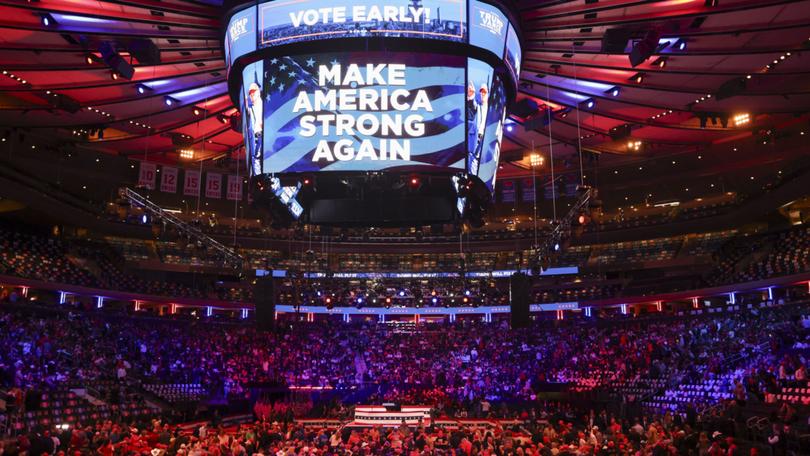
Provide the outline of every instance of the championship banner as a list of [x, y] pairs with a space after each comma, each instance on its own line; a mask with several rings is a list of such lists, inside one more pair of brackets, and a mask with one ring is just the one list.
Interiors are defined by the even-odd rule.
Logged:
[[185, 170], [184, 189], [184, 196], [199, 196], [200, 192], [201, 181], [200, 172], [195, 170]]
[[535, 187], [543, 184], [542, 182], [535, 184], [532, 178], [523, 178], [522, 181], [522, 200], [525, 202], [535, 201]]
[[206, 176], [206, 183], [205, 196], [208, 198], [221, 199], [222, 178], [222, 174], [209, 172]]
[[139, 175], [138, 186], [141, 187], [146, 188], [151, 190], [155, 188], [156, 174], [156, 164], [141, 161], [140, 166], [140, 170]]
[[502, 202], [515, 202], [515, 181], [512, 180], [502, 181], [501, 190], [501, 196]]
[[174, 167], [170, 167], [164, 166], [162, 169], [161, 186], [160, 188], [162, 192], [171, 193], [176, 193], [177, 189], [178, 168]]
[[228, 175], [226, 197], [229, 200], [240, 200], [242, 195], [242, 181], [240, 177], [235, 175]]

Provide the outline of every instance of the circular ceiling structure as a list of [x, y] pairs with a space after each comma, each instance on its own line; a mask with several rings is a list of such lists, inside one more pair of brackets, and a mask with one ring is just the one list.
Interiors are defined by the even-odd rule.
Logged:
[[[517, 101], [507, 122], [499, 178], [524, 173], [530, 166], [529, 151], [553, 152], [558, 159], [575, 158], [581, 150], [621, 164], [636, 159], [699, 151], [807, 122], [810, 105], [810, 63], [810, 1], [690, 0], [635, 1], [624, 0], [516, 1], [524, 34], [524, 54]], [[223, 8], [219, 1], [143, 0], [95, 1], [46, 0], [25, 2], [0, 2], [0, 126], [4, 136], [20, 132], [52, 145], [70, 144], [78, 148], [160, 162], [193, 162], [242, 155], [242, 135], [231, 127], [231, 117], [237, 113], [228, 95], [221, 37]]]

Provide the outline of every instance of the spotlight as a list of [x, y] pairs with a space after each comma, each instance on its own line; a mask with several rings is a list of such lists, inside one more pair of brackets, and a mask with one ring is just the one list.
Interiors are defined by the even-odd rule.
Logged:
[[142, 95], [151, 90], [152, 89], [144, 84], [137, 84], [136, 87], [136, 92], [141, 95]]
[[400, 290], [399, 292], [399, 296], [402, 297], [404, 297], [406, 294], [404, 290]]
[[750, 121], [750, 114], [746, 113], [740, 113], [742, 114], [738, 114], [734, 115], [733, 120], [736, 127], [739, 127], [743, 125], [748, 124]]
[[658, 47], [660, 35], [659, 31], [655, 30], [648, 30], [641, 41], [635, 42], [629, 56], [629, 60], [632, 67], [636, 67], [651, 57]]
[[560, 246], [559, 242], [555, 242], [554, 246], [554, 250], [556, 251], [560, 251]]
[[507, 128], [507, 132], [511, 132], [513, 131], [513, 127], [510, 123], [510, 125], [507, 125], [506, 130]]
[[590, 109], [594, 108], [596, 103], [594, 99], [589, 99], [583, 102], [584, 106], [588, 109]]
[[640, 84], [643, 82], [645, 74], [643, 72], [639, 72], [639, 73], [634, 74], [629, 80], [634, 82], [638, 84]]
[[544, 157], [537, 153], [531, 153], [529, 157], [531, 167], [535, 167], [542, 166], [544, 162]]
[[180, 158], [185, 159], [189, 159], [189, 160], [194, 158], [194, 150], [192, 149], [181, 149], [179, 152]]
[[166, 106], [171, 106], [175, 104], [175, 103], [179, 103], [179, 101], [169, 96], [165, 96], [164, 98], [164, 102]]
[[437, 305], [439, 301], [437, 297], [433, 297], [431, 300], [431, 302], [433, 305]]
[[664, 68], [666, 65], [667, 60], [666, 57], [661, 57], [656, 60], [653, 63], [654, 66], [658, 66], [660, 68]]
[[96, 62], [96, 58], [92, 54], [88, 54], [85, 59], [86, 63], [90, 65], [94, 64]]
[[194, 107], [192, 111], [195, 116], [197, 116], [201, 115], [202, 111], [199, 108], [195, 107]]
[[620, 92], [620, 88], [618, 87], [614, 87], [614, 88], [610, 90], [610, 94], [614, 97], [615, 97], [619, 96]]
[[112, 43], [106, 41], [99, 44], [99, 48], [98, 48], [101, 58], [110, 69], [118, 73], [118, 75], [128, 80], [132, 79], [135, 72], [134, 67], [121, 56], [116, 50]]
[[218, 117], [217, 117], [220, 122], [224, 124], [228, 124], [230, 121], [230, 117], [224, 114], [219, 114]]
[[686, 49], [687, 45], [686, 41], [683, 39], [679, 39], [675, 44], [675, 46], [678, 50], [683, 51]]
[[58, 23], [53, 17], [50, 13], [41, 13], [40, 18], [41, 22], [44, 27], [54, 27], [58, 26]]
[[118, 72], [114, 71], [111, 71], [111, 79], [114, 80], [118, 80], [120, 76]]

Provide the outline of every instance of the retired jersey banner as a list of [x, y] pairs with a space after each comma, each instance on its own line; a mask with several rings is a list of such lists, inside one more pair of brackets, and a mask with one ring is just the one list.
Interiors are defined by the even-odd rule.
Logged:
[[184, 189], [184, 196], [197, 196], [200, 194], [201, 182], [200, 172], [195, 170], [185, 170]]
[[168, 167], [164, 166], [162, 169], [161, 182], [161, 186], [160, 188], [162, 192], [171, 193], [176, 193], [177, 187], [178, 169], [174, 167]]
[[228, 200], [240, 200], [242, 195], [242, 181], [240, 177], [235, 175], [228, 175], [226, 196]]
[[139, 175], [138, 186], [141, 187], [146, 188], [151, 190], [155, 188], [156, 176], [156, 164], [152, 163], [145, 162], [141, 162]]
[[214, 198], [218, 199], [221, 198], [222, 180], [222, 174], [209, 172], [206, 176], [206, 181], [205, 196], [208, 198]]

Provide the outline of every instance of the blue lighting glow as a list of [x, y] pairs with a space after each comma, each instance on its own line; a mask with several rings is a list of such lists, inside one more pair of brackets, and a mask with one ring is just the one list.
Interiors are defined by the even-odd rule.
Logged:
[[170, 95], [174, 99], [186, 102], [193, 100], [197, 100], [205, 98], [207, 96], [220, 93], [227, 91], [227, 83], [225, 82], [203, 87], [198, 87], [174, 93]]
[[560, 91], [560, 93], [570, 98], [580, 101], [587, 100], [588, 98], [587, 96], [569, 92], [564, 91]]
[[58, 21], [77, 22], [85, 23], [102, 24], [108, 24], [113, 23], [118, 21], [97, 18], [77, 15], [67, 14], [54, 14], [54, 16]]
[[666, 47], [679, 40], [679, 38], [675, 37], [669, 37], [667, 38], [660, 38], [659, 41], [658, 46], [661, 47]]
[[157, 80], [143, 83], [145, 86], [153, 89], [156, 87], [162, 86], [168, 84], [169, 84], [173, 81], [170, 79], [164, 79], [162, 80]]
[[598, 91], [603, 91], [608, 90], [611, 86], [608, 84], [603, 83], [584, 80], [572, 80], [564, 78], [563, 83], [567, 83], [577, 89], [585, 87], [584, 88], [594, 89]]

